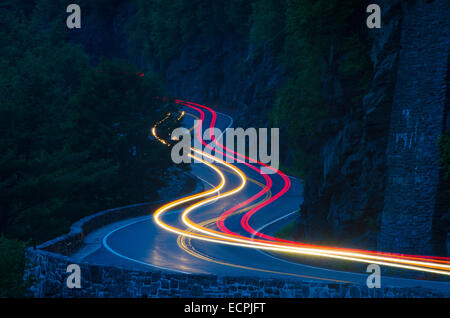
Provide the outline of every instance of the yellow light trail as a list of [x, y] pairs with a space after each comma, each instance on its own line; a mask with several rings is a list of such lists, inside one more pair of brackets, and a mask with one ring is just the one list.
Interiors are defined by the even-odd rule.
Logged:
[[156, 127], [161, 124], [168, 119], [171, 115], [171, 113], [168, 113], [163, 119], [159, 121], [152, 127], [151, 131], [153, 136], [159, 141], [164, 144], [168, 146], [170, 146], [170, 144], [163, 139], [158, 136], [156, 132]]
[[432, 263], [433, 262], [418, 261], [386, 256], [369, 255], [361, 252], [355, 252], [337, 251], [326, 247], [320, 248], [303, 247], [293, 246], [292, 244], [280, 243], [255, 239], [250, 240], [241, 236], [230, 235], [204, 228], [189, 220], [188, 215], [193, 210], [210, 202], [230, 196], [242, 190], [246, 183], [246, 177], [241, 171], [230, 164], [223, 161], [218, 158], [203, 152], [197, 149], [190, 148], [195, 152], [215, 161], [229, 168], [237, 173], [241, 179], [241, 184], [237, 188], [214, 197], [203, 200], [190, 206], [183, 211], [182, 216], [183, 223], [193, 230], [204, 234], [193, 233], [173, 227], [161, 221], [161, 217], [163, 213], [172, 208], [193, 200], [204, 197], [217, 192], [225, 186], [225, 178], [222, 172], [213, 165], [190, 153], [190, 157], [194, 158], [213, 169], [220, 177], [221, 181], [219, 185], [211, 190], [176, 200], [165, 205], [158, 209], [154, 214], [154, 219], [156, 224], [164, 229], [179, 235], [211, 242], [243, 247], [253, 248], [274, 251], [316, 256], [367, 263], [374, 263], [387, 266], [446, 275], [450, 275], [450, 266]]
[[216, 259], [210, 256], [204, 254], [196, 250], [190, 243], [190, 241], [186, 244], [186, 236], [180, 235], [177, 240], [177, 244], [179, 245], [182, 250], [195, 257], [210, 262], [222, 265], [249, 270], [265, 272], [269, 273], [286, 275], [305, 278], [312, 279], [318, 279], [328, 281], [343, 283], [354, 283], [356, 282], [345, 281], [327, 278], [304, 275], [286, 272], [282, 272], [252, 267], [224, 262]]
[[[314, 253], [310, 255], [322, 254], [324, 251], [329, 256], [334, 255], [344, 259], [367, 262], [367, 260], [375, 261], [382, 265], [393, 266], [393, 264], [381, 263], [381, 261], [385, 261], [403, 264], [413, 265], [446, 270], [450, 269], [450, 265], [437, 265], [433, 263], [420, 261], [413, 261], [382, 256], [377, 256], [354, 252], [344, 252], [332, 250], [328, 250], [327, 248], [309, 248], [293, 246], [291, 244], [275, 243], [260, 240], [256, 240], [256, 245], [266, 247], [275, 245], [281, 248], [286, 249], [291, 252], [306, 253]], [[182, 219], [185, 225], [199, 232], [217, 237], [223, 239], [228, 239], [232, 236], [235, 241], [242, 243], [248, 243], [248, 240], [240, 238], [236, 239], [236, 236], [224, 234], [221, 232], [211, 230], [203, 228], [192, 222], [188, 217], [189, 213], [198, 207], [209, 202], [212, 199], [206, 199], [191, 206], [184, 210], [182, 214]], [[230, 164], [225, 162], [220, 159], [195, 149], [194, 152], [201, 153], [205, 156], [227, 166], [237, 172], [241, 178], [242, 181], [240, 186], [232, 191], [230, 191], [219, 196], [221, 198], [226, 197], [240, 191], [246, 183], [246, 177], [241, 171]], [[450, 275], [450, 272], [441, 272], [439, 274]], [[437, 273], [436, 271], [422, 269], [422, 270]], [[405, 269], [407, 265], [402, 265]], [[400, 265], [396, 265], [395, 267], [400, 267]], [[409, 267], [408, 269], [417, 269]]]
[[[205, 161], [198, 157], [191, 155], [194, 158], [207, 165], [217, 173], [221, 177], [221, 182], [219, 186], [206, 192], [191, 196], [185, 199], [180, 199], [167, 204], [157, 210], [154, 215], [154, 219], [156, 224], [165, 229], [176, 234], [211, 242], [243, 247], [256, 248], [274, 251], [316, 256], [346, 260], [367, 263], [373, 263], [406, 269], [422, 271], [446, 275], [450, 275], [450, 272], [446, 271], [450, 267], [444, 265], [436, 266], [433, 263], [425, 262], [412, 261], [387, 257], [368, 255], [361, 253], [353, 253], [336, 251], [325, 248], [320, 249], [316, 248], [310, 248], [298, 247], [286, 244], [255, 240], [249, 241], [233, 235], [224, 235], [200, 227], [188, 219], [187, 215], [194, 209], [217, 199], [217, 197], [208, 198], [190, 206], [182, 212], [182, 221], [190, 228], [206, 235], [188, 232], [171, 226], [161, 221], [161, 215], [166, 211], [174, 207], [195, 199], [206, 196], [223, 188], [225, 181], [224, 176], [220, 170], [213, 165]], [[246, 185], [245, 176], [236, 168], [231, 165], [216, 158], [219, 163], [222, 163], [237, 172], [241, 177], [241, 184], [237, 188], [219, 195], [220, 199], [234, 194], [240, 191]], [[207, 157], [211, 156], [194, 148], [194, 152], [199, 152]], [[437, 268], [442, 270], [431, 269]]]
[[[183, 250], [189, 254], [197, 258], [210, 262], [226, 266], [250, 270], [285, 275], [310, 279], [316, 279], [335, 282], [344, 283], [355, 283], [355, 282], [339, 280], [328, 278], [313, 276], [297, 274], [288, 272], [282, 272], [258, 268], [235, 264], [218, 260], [195, 249], [191, 242], [191, 238], [183, 235], [179, 235], [177, 239], [177, 245]], [[267, 201], [271, 197], [271, 193], [270, 189], [267, 193], [265, 198], [259, 202], [253, 204], [253, 205], [239, 209], [230, 215], [234, 215], [242, 213], [247, 211], [258, 205], [263, 202]], [[198, 225], [205, 227], [215, 224], [218, 218], [214, 218], [201, 223]], [[263, 188], [265, 186], [257, 181], [250, 178], [247, 179]], [[187, 232], [193, 232], [194, 230], [188, 228]], [[228, 171], [232, 173], [234, 172]]]
[[[151, 130], [151, 132], [154, 137], [155, 138], [163, 144], [169, 146], [171, 145], [165, 140], [159, 137], [156, 132], [156, 128], [169, 118], [171, 115], [171, 113], [168, 113], [163, 119], [154, 124], [154, 125]], [[189, 113], [187, 113], [184, 111], [182, 111], [182, 112], [180, 115], [177, 119], [177, 121], [181, 120], [184, 115], [188, 115], [195, 118], [195, 119], [199, 120], [200, 119], [196, 116]], [[190, 132], [197, 127], [198, 123], [197, 124], [190, 128], [189, 131]]]

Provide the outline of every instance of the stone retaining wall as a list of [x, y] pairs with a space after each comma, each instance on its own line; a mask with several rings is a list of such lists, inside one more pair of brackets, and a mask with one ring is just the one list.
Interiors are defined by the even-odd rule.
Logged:
[[[152, 214], [156, 207], [163, 205], [165, 200], [158, 201], [142, 203], [102, 211], [95, 214], [84, 217], [72, 225], [69, 233], [46, 242], [38, 246], [37, 249], [68, 256], [73, 253], [81, 247], [85, 236], [93, 231], [106, 225], [114, 223], [122, 220]], [[189, 178], [194, 180], [195, 187], [191, 194], [197, 193], [203, 191], [203, 184], [189, 173], [183, 173], [184, 178]], [[181, 189], [179, 196], [187, 189]], [[175, 181], [179, 182], [179, 179]]]
[[364, 297], [374, 298], [385, 297], [449, 297], [449, 295], [421, 288], [396, 288], [386, 287], [378, 289], [370, 289], [364, 286], [354, 284], [274, 279], [265, 279], [250, 277], [226, 277], [202, 275], [176, 274], [151, 271], [135, 271], [118, 267], [94, 265], [85, 263], [79, 264], [81, 269], [81, 289], [69, 289], [66, 285], [66, 280], [69, 275], [66, 271], [67, 265], [72, 263], [69, 257], [64, 256], [45, 251], [29, 249], [27, 253], [28, 258], [36, 265], [28, 272], [41, 281], [34, 284], [30, 290], [30, 296], [35, 297], [178, 297], [231, 297], [235, 298], [248, 297], [281, 297], [285, 298], [330, 297], [351, 297], [355, 298]]
[[64, 255], [70, 255], [81, 247], [85, 236], [96, 229], [100, 228], [103, 226], [129, 218], [150, 214], [158, 205], [162, 205], [162, 201], [156, 201], [158, 202], [136, 204], [124, 207], [107, 210], [86, 217], [73, 224], [69, 233], [52, 240], [46, 242], [38, 246], [38, 249]]
[[[445, 254], [446, 229], [442, 229], [443, 224], [436, 210], [436, 203], [439, 181], [439, 154], [438, 139], [444, 131], [444, 123], [446, 96], [448, 90], [447, 77], [450, 46], [450, 2], [446, 0], [426, 1], [420, 0], [409, 3], [403, 2], [403, 14], [397, 80], [392, 108], [387, 155], [388, 176], [385, 192], [384, 208], [381, 221], [380, 235], [378, 241], [378, 250], [402, 253], [426, 255]], [[431, 26], [424, 29], [424, 25]]]
[[[104, 266], [74, 261], [70, 255], [82, 246], [84, 237], [97, 228], [125, 219], [152, 213], [163, 202], [153, 202], [133, 205], [104, 211], [82, 219], [74, 224], [68, 234], [47, 242], [35, 248], [27, 248], [26, 253], [29, 265], [25, 276], [35, 280], [29, 290], [29, 297], [287, 297], [444, 297], [450, 295], [424, 289], [412, 288], [391, 288], [371, 289], [356, 284], [332, 283], [310, 281], [271, 279], [265, 279], [250, 277], [225, 277], [201, 275], [177, 274], [155, 271], [139, 271], [113, 266]], [[74, 263], [79, 264], [81, 271], [81, 289], [69, 289], [66, 284], [68, 276], [67, 266]], [[198, 184], [194, 192], [201, 191], [201, 185]]]

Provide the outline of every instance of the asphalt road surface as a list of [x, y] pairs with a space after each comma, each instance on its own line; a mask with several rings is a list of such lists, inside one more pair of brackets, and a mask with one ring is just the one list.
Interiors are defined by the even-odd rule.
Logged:
[[[333, 270], [301, 264], [301, 256], [294, 261], [288, 260], [280, 253], [276, 254], [258, 249], [216, 243], [183, 236], [167, 231], [156, 224], [152, 216], [146, 216], [112, 224], [105, 230], [94, 233], [101, 243], [97, 249], [82, 256], [83, 260], [98, 264], [107, 264], [142, 270], [159, 270], [186, 273], [209, 274], [228, 276], [245, 276], [311, 280], [330, 282], [348, 282], [365, 284], [369, 274]], [[272, 234], [295, 219], [302, 197], [302, 182], [289, 176], [291, 184], [287, 192], [252, 215], [248, 224], [259, 232]], [[216, 218], [229, 209], [257, 195], [264, 187], [266, 181], [260, 173], [241, 163], [233, 164], [246, 175], [248, 181], [242, 191], [226, 198], [216, 200], [194, 210], [190, 215], [192, 222], [201, 223], [212, 219], [204, 225], [209, 229], [219, 231]], [[254, 236], [242, 227], [242, 217], [250, 208], [267, 201], [285, 188], [286, 182], [280, 175], [274, 173], [271, 177], [271, 189], [266, 192], [225, 219], [224, 224], [228, 230], [249, 238]], [[418, 286], [438, 289], [444, 291], [450, 290], [450, 283], [390, 277], [382, 276], [382, 284], [392, 286]], [[204, 183], [205, 190], [210, 189], [220, 183], [219, 175], [211, 172], [211, 168], [202, 163], [191, 163], [192, 173]], [[164, 222], [178, 228], [188, 230], [180, 216], [185, 205], [165, 213], [162, 218]], [[237, 174], [223, 166], [221, 170], [227, 182], [220, 194], [238, 187], [241, 181]], [[233, 123], [231, 117], [217, 112], [215, 126], [223, 131]], [[194, 119], [200, 117], [199, 112], [189, 107], [183, 107], [186, 113], [182, 126], [191, 127]], [[202, 133], [213, 120], [213, 113], [204, 111]]]

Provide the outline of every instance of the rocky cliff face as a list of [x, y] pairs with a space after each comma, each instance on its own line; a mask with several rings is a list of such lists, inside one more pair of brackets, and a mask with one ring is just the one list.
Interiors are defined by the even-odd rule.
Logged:
[[227, 109], [227, 111], [235, 114], [236, 124], [245, 127], [251, 126], [260, 127], [267, 127], [268, 123], [266, 113], [274, 101], [275, 90], [280, 86], [283, 78], [284, 70], [274, 59], [269, 49], [262, 47], [255, 48], [249, 39], [242, 38], [231, 34], [222, 34], [215, 36], [199, 35], [196, 39], [184, 47], [178, 57], [172, 60], [162, 72], [165, 78], [167, 90], [173, 95], [183, 99]]
[[387, 251], [426, 254], [445, 254], [446, 234], [448, 230], [440, 220], [441, 209], [436, 205], [439, 181], [439, 151], [437, 142], [445, 127], [444, 123], [447, 83], [450, 26], [448, 21], [450, 2], [444, 1], [383, 1], [383, 27], [378, 31], [373, 32], [372, 59], [375, 71], [370, 90], [359, 107], [345, 117], [332, 120], [323, 127], [329, 137], [322, 141], [320, 162], [323, 178], [319, 180], [307, 179], [305, 199], [303, 206], [304, 219], [300, 228], [307, 240], [340, 242], [357, 247], [376, 248]]
[[[398, 55], [400, 32], [400, 3], [386, 2], [383, 11], [383, 29], [371, 31], [373, 41], [371, 56], [374, 68], [374, 74], [368, 94], [364, 97], [361, 104], [341, 118], [334, 118], [321, 127], [322, 140], [318, 142], [320, 150], [320, 156], [317, 169], [321, 171], [321, 177], [309, 175], [306, 180], [305, 193], [305, 200], [302, 206], [302, 219], [299, 223], [299, 231], [302, 239], [315, 242], [351, 245], [355, 247], [369, 247], [374, 248], [376, 244], [381, 213], [384, 205], [384, 192], [386, 181], [386, 152], [388, 141], [388, 135], [398, 62]], [[324, 90], [329, 101], [336, 104], [342, 103], [338, 94], [339, 90]], [[324, 80], [324, 88], [340, 86], [339, 79], [329, 74]], [[333, 85], [327, 84], [327, 80], [337, 82]]]
[[94, 63], [98, 62], [102, 57], [111, 58], [128, 58], [144, 69], [157, 72], [165, 82], [168, 93], [175, 97], [205, 104], [212, 105], [236, 114], [236, 124], [245, 126], [268, 127], [266, 112], [272, 106], [276, 89], [280, 87], [285, 71], [276, 60], [270, 50], [264, 46], [255, 47], [250, 39], [252, 34], [241, 36], [230, 34], [199, 35], [182, 48], [179, 54], [165, 64], [139, 54], [131, 56], [129, 51], [127, 35], [125, 31], [127, 22], [134, 18], [135, 10], [128, 2], [123, 1], [112, 11], [91, 11], [86, 13], [83, 18], [83, 27], [79, 30], [71, 30], [69, 39], [73, 42], [82, 44]]
[[[298, 225], [299, 238], [309, 241], [403, 252], [446, 254], [443, 250], [448, 229], [439, 219], [442, 208], [448, 207], [448, 202], [435, 196], [444, 189], [440, 184], [438, 165], [439, 154], [437, 144], [438, 137], [450, 125], [445, 123], [445, 110], [448, 106], [448, 67], [449, 47], [449, 2], [445, 0], [425, 1], [380, 0], [383, 21], [381, 30], [372, 30], [372, 59], [374, 72], [369, 91], [361, 103], [339, 118], [333, 118], [319, 128], [323, 139], [310, 147], [318, 147], [320, 155], [317, 163], [320, 175], [308, 175], [305, 179], [305, 197]], [[164, 79], [169, 93], [176, 97], [214, 106], [232, 113], [237, 126], [269, 127], [266, 112], [273, 104], [276, 89], [282, 86], [285, 73], [269, 50], [263, 47], [254, 47], [249, 36], [245, 38], [231, 34], [199, 35], [181, 50], [179, 55], [157, 70]], [[123, 26], [133, 15], [132, 8], [124, 4], [110, 17], [87, 17], [93, 20], [72, 39], [83, 44], [92, 56], [127, 57]], [[323, 72], [324, 95], [329, 102], [338, 105], [345, 102], [340, 95], [342, 84], [333, 72], [335, 62], [332, 52]], [[94, 42], [92, 32], [103, 34], [105, 43]], [[138, 57], [138, 63], [144, 67], [153, 64]]]

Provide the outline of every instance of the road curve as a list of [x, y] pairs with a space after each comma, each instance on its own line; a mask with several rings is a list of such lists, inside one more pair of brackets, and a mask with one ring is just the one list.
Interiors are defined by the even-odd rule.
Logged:
[[[184, 235], [180, 235], [167, 231], [156, 224], [152, 217], [141, 217], [124, 222], [102, 235], [102, 247], [83, 258], [87, 261], [100, 264], [118, 265], [143, 270], [160, 270], [187, 273], [212, 274], [226, 276], [245, 276], [314, 280], [366, 284], [367, 274], [337, 271], [310, 266], [287, 260], [272, 253], [263, 252], [259, 249], [217, 243], [212, 241], [200, 240]], [[276, 239], [269, 235], [269, 229], [279, 227], [293, 220], [302, 198], [302, 185], [299, 180], [278, 174], [270, 175], [269, 179], [253, 168], [252, 164], [236, 163], [234, 165], [239, 171], [234, 171], [233, 167], [221, 166], [220, 171], [227, 183], [217, 192], [211, 193], [211, 201], [193, 210], [189, 216], [193, 223], [202, 225], [208, 230], [246, 238], [250, 241], [257, 239]], [[194, 117], [200, 117], [203, 125], [196, 128], [200, 134], [211, 125], [223, 130], [232, 124], [232, 119], [224, 114], [208, 111], [200, 105], [179, 101], [187, 115], [184, 120], [185, 127], [192, 127]], [[418, 286], [450, 291], [450, 283], [389, 277], [382, 277], [382, 284], [394, 286]], [[221, 182], [221, 177], [205, 164], [200, 162], [191, 164], [193, 174], [205, 183], [205, 189], [213, 191]], [[188, 229], [181, 215], [185, 206], [167, 211], [161, 218], [166, 224], [195, 234], [193, 229]], [[240, 170], [248, 179], [242, 190], [224, 199], [218, 199], [218, 195], [240, 188], [242, 181], [239, 175]], [[439, 268], [447, 264], [445, 260], [437, 260]], [[429, 261], [426, 257], [420, 261]]]

